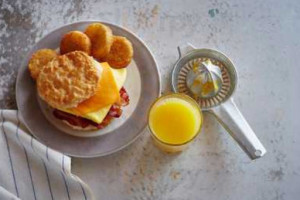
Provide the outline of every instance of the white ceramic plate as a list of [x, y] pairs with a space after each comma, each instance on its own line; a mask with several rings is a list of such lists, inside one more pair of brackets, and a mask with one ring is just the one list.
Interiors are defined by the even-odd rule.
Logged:
[[134, 57], [132, 63], [128, 67], [127, 78], [124, 86], [128, 93], [130, 98], [130, 104], [123, 108], [123, 113], [120, 119], [116, 119], [109, 125], [102, 130], [92, 131], [80, 131], [71, 129], [60, 121], [53, 117], [52, 113], [44, 102], [40, 100], [36, 92], [36, 86], [27, 69], [28, 62], [32, 53], [41, 48], [49, 48], [56, 49], [59, 45], [62, 36], [66, 33], [73, 30], [79, 30], [83, 31], [89, 24], [98, 21], [83, 21], [66, 25], [51, 32], [41, 39], [32, 49], [24, 59], [20, 67], [17, 79], [16, 88], [16, 93], [17, 105], [25, 124], [33, 135], [50, 147], [69, 155], [77, 157], [95, 157], [110, 154], [125, 147], [136, 139], [142, 132], [147, 125], [147, 113], [151, 103], [160, 95], [160, 81], [158, 68], [154, 58], [147, 46], [139, 38], [129, 31], [116, 25], [106, 23], [112, 30], [114, 35], [118, 35], [127, 37], [133, 45], [134, 51]]

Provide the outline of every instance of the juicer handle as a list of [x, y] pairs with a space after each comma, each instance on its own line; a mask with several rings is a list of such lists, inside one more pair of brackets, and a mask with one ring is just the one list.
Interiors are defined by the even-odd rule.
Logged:
[[231, 135], [235, 139], [239, 145], [248, 155], [252, 160], [262, 157], [266, 152], [266, 150], [255, 134], [237, 107], [232, 98], [219, 106], [212, 108], [211, 112]]
[[196, 49], [198, 49], [192, 45], [193, 44], [187, 43], [182, 45], [181, 45], [177, 47], [178, 52], [179, 56], [179, 59], [183, 56], [192, 51]]

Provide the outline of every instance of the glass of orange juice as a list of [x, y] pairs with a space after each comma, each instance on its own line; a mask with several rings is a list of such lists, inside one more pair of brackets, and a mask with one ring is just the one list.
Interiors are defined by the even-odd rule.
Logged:
[[203, 118], [202, 113], [200, 107], [196, 101], [190, 97], [186, 95], [178, 93], [173, 94], [165, 95], [156, 100], [151, 107], [148, 116], [148, 123], [151, 134], [155, 144], [162, 150], [168, 152], [179, 152], [185, 149], [190, 142], [198, 135], [200, 131], [202, 126]]

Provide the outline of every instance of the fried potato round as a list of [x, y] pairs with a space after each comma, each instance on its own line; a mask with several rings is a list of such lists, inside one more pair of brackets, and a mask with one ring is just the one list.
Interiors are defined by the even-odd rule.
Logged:
[[110, 66], [114, 68], [123, 68], [127, 66], [130, 63], [133, 56], [133, 48], [131, 43], [127, 38], [119, 36], [114, 36], [113, 44], [109, 53], [103, 60], [109, 63]]
[[28, 67], [32, 78], [35, 80], [37, 79], [42, 68], [50, 61], [54, 58], [58, 56], [56, 52], [57, 51], [55, 51], [51, 49], [41, 49], [37, 51], [31, 56], [31, 57], [29, 61]]
[[98, 83], [101, 75], [96, 66], [95, 61], [89, 56], [85, 53], [81, 51], [75, 51], [56, 57], [43, 68], [40, 73], [37, 80], [37, 86], [38, 92], [41, 98], [46, 101], [49, 105], [55, 108], [69, 108], [76, 107], [78, 104], [94, 95], [98, 87]]
[[90, 39], [92, 44], [92, 48], [91, 55], [95, 58], [99, 60], [100, 60], [108, 54], [110, 50], [111, 46], [113, 42], [113, 37], [112, 32], [110, 28], [100, 23], [94, 23], [92, 24], [91, 24], [86, 28], [85, 33]]
[[85, 52], [90, 55], [91, 53], [91, 42], [88, 36], [82, 32], [78, 31], [71, 31], [64, 35], [60, 43], [60, 52], [61, 54], [65, 54], [74, 51], [81, 51]]

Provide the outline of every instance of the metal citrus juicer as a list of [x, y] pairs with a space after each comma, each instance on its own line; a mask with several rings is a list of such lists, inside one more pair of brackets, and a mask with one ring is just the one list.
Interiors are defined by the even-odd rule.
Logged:
[[215, 50], [209, 49], [198, 49], [187, 43], [186, 45], [178, 47], [179, 58], [175, 64], [172, 73], [172, 88], [174, 92], [184, 93], [195, 99], [200, 105], [203, 111], [206, 111], [214, 115], [216, 118], [231, 135], [239, 145], [248, 155], [252, 159], [256, 159], [262, 157], [266, 152], [266, 150], [253, 131], [237, 107], [232, 97], [236, 87], [238, 78], [236, 70], [230, 59], [223, 54]]

